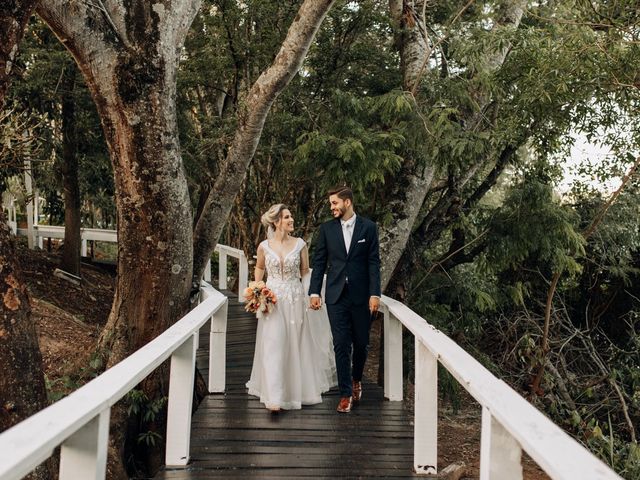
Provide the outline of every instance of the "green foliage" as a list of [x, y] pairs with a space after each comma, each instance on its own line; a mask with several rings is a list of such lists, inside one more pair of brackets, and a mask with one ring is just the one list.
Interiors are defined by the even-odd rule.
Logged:
[[149, 446], [155, 446], [158, 442], [162, 440], [162, 435], [151, 429], [145, 430], [145, 426], [149, 425], [156, 421], [164, 410], [169, 399], [165, 396], [161, 397], [154, 400], [150, 400], [143, 390], [135, 389], [129, 392], [125, 398], [128, 405], [128, 416], [136, 418], [140, 426], [140, 432], [137, 438], [137, 442]]
[[296, 153], [297, 168], [301, 171], [313, 169], [325, 188], [342, 183], [349, 183], [357, 191], [363, 191], [371, 185], [384, 183], [386, 175], [390, 174], [399, 169], [402, 159], [398, 153], [406, 143], [407, 118], [411, 113], [411, 106], [402, 92], [397, 91], [375, 98], [359, 98], [337, 90], [332, 98], [333, 111], [326, 113], [332, 116], [333, 122], [326, 124], [326, 131], [311, 131], [301, 135]]
[[76, 368], [70, 365], [65, 368], [68, 372], [54, 379], [51, 379], [45, 374], [45, 385], [49, 402], [53, 403], [63, 398], [102, 373], [103, 369], [103, 361], [101, 357], [98, 353], [93, 353], [88, 359], [88, 364]]
[[[532, 368], [544, 358], [539, 348], [540, 320], [550, 279], [555, 272], [564, 272], [555, 298], [550, 338], [554, 361], [571, 366], [566, 379], [583, 378], [567, 388], [580, 406], [570, 409], [551, 374], [545, 377], [546, 396], [539, 402], [564, 426], [627, 476], [637, 476], [637, 448], [629, 443], [615, 395], [593, 376], [593, 364], [577, 336], [566, 339], [571, 327], [588, 336], [622, 390], [637, 425], [640, 396], [638, 317], [640, 292], [640, 190], [636, 181], [627, 188], [586, 242], [582, 234], [607, 199], [585, 181], [562, 199], [553, 191], [577, 131], [611, 148], [612, 156], [577, 169], [587, 177], [603, 182], [620, 177], [634, 160], [640, 144], [640, 105], [636, 78], [640, 67], [640, 44], [637, 40], [637, 1], [578, 1], [529, 3], [518, 29], [496, 25], [505, 2], [474, 2], [458, 17], [467, 0], [437, 1], [426, 9], [427, 34], [434, 49], [415, 95], [402, 91], [401, 62], [396, 48], [400, 33], [391, 29], [386, 0], [338, 1], [323, 23], [298, 75], [275, 101], [222, 241], [251, 251], [261, 239], [259, 216], [271, 203], [286, 202], [295, 211], [297, 234], [308, 238], [326, 215], [325, 189], [343, 181], [355, 187], [357, 211], [388, 227], [400, 218], [390, 207], [392, 186], [403, 186], [404, 173], [434, 168], [437, 175], [418, 218], [432, 218], [424, 245], [415, 246], [419, 253], [409, 284], [408, 303], [428, 320], [468, 348], [487, 366], [520, 385], [527, 385]], [[232, 139], [247, 90], [276, 55], [300, 2], [205, 0], [187, 39], [179, 72], [178, 117], [184, 161], [194, 208], [215, 177]], [[20, 79], [13, 84], [0, 140], [0, 164], [15, 169], [28, 157], [37, 164], [37, 182], [48, 198], [51, 216], [60, 215], [60, 176], [51, 163], [60, 147], [60, 80], [67, 78], [74, 64], [48, 30], [36, 21], [23, 42]], [[78, 83], [73, 93], [77, 112], [82, 196], [86, 206], [84, 224], [106, 227], [115, 225], [112, 173], [97, 116], [86, 88]], [[151, 447], [160, 439], [149, 427], [163, 408], [165, 399], [151, 400], [136, 390], [130, 394], [129, 412], [142, 420], [138, 442]], [[478, 190], [509, 148], [516, 151], [500, 168], [498, 180], [488, 193]], [[49, 383], [54, 395], [74, 387], [76, 379], [70, 377]], [[445, 375], [442, 390], [456, 401], [455, 381]], [[456, 200], [449, 207], [437, 210], [447, 194]]]
[[[517, 268], [531, 258], [535, 258], [537, 264], [542, 266], [544, 272], [566, 272], [570, 274], [578, 274], [582, 269], [574, 257], [584, 254], [584, 239], [576, 229], [578, 225], [578, 216], [570, 209], [560, 203], [558, 198], [554, 198], [552, 186], [542, 181], [538, 175], [531, 173], [524, 176], [521, 182], [515, 184], [506, 197], [503, 205], [493, 217], [489, 227], [491, 231], [488, 242], [486, 261], [487, 268], [497, 272], [512, 268]], [[523, 292], [522, 287], [518, 286], [519, 293]]]
[[[5, 149], [0, 146], [0, 164], [9, 166], [0, 173], [0, 186], [3, 177], [20, 173], [25, 160], [31, 160], [35, 183], [46, 203], [44, 213], [48, 215], [47, 223], [62, 225], [64, 217], [64, 208], [62, 200], [62, 177], [56, 160], [62, 156], [62, 100], [64, 95], [70, 95], [74, 104], [77, 139], [77, 156], [80, 164], [79, 173], [80, 192], [84, 208], [82, 212], [84, 225], [91, 227], [115, 228], [115, 213], [113, 180], [109, 156], [102, 134], [102, 130], [95, 106], [72, 57], [48, 28], [39, 20], [33, 20], [29, 25], [20, 47], [19, 66], [21, 78], [14, 81], [9, 92], [5, 108], [11, 111], [10, 115], [0, 121], [0, 143], [10, 147]], [[69, 92], [67, 78], [73, 78], [73, 90]]]

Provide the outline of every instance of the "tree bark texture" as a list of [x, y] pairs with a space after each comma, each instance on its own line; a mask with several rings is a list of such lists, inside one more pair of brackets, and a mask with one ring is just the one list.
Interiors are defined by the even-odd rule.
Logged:
[[194, 230], [194, 258], [193, 281], [198, 282], [204, 272], [204, 268], [217, 243], [230, 212], [235, 198], [244, 179], [246, 170], [256, 150], [269, 111], [274, 101], [298, 71], [321, 23], [333, 4], [335, 0], [305, 0], [300, 7], [294, 20], [279, 51], [270, 67], [262, 73], [253, 85], [238, 114], [238, 125], [227, 156], [222, 164], [217, 178], [205, 202], [202, 214], [197, 220]]
[[4, 431], [21, 420], [35, 413], [46, 405], [46, 394], [44, 388], [44, 379], [42, 375], [42, 362], [35, 327], [30, 318], [30, 304], [26, 286], [22, 280], [15, 264], [17, 256], [16, 248], [9, 230], [4, 212], [0, 212], [0, 294], [2, 298], [1, 306], [2, 316], [0, 326], [0, 365], [4, 366], [3, 373], [0, 377], [0, 430]]
[[[26, 286], [22, 280], [17, 262], [16, 247], [12, 238], [4, 212], [0, 209], [0, 366], [3, 373], [0, 377], [0, 432], [4, 431], [47, 406], [47, 397], [43, 372], [42, 359], [36, 330], [31, 318], [30, 304]], [[4, 103], [5, 96], [8, 89], [19, 43], [24, 33], [25, 26], [38, 0], [8, 1], [0, 3], [0, 108]], [[27, 478], [41, 480], [50, 479], [50, 462], [46, 462], [31, 473]]]
[[[176, 106], [176, 76], [179, 59], [186, 34], [200, 6], [200, 0], [149, 2], [142, 0], [105, 0], [94, 2], [70, 2], [66, 0], [49, 0], [38, 7], [39, 14], [73, 55], [86, 81], [98, 110], [113, 167], [117, 213], [118, 247], [118, 274], [112, 310], [99, 342], [99, 348], [107, 357], [106, 367], [111, 367], [159, 335], [188, 310], [193, 264], [192, 214], [178, 137]], [[125, 405], [120, 401], [112, 410], [110, 468], [114, 477], [125, 478], [124, 463], [128, 417]], [[162, 368], [143, 382], [142, 388], [151, 402], [167, 394], [166, 369]], [[152, 429], [164, 436], [164, 416], [158, 415]], [[146, 460], [147, 464], [156, 461], [161, 452], [155, 451]], [[135, 443], [138, 431], [129, 441]]]
[[[395, 175], [391, 187], [389, 207], [392, 213], [393, 221], [390, 226], [380, 226], [381, 285], [384, 292], [390, 280], [406, 246], [423, 203], [434, 177], [435, 169], [434, 165], [417, 165], [415, 159], [406, 157], [399, 173]], [[409, 94], [415, 87], [424, 69], [428, 68], [427, 63], [431, 52], [424, 22], [425, 1], [390, 0], [389, 4], [391, 17], [397, 32], [396, 39], [400, 53], [403, 82], [403, 89]]]
[[80, 210], [81, 204], [78, 173], [77, 142], [74, 91], [76, 80], [76, 74], [75, 69], [70, 69], [65, 75], [62, 86], [63, 91], [62, 104], [62, 150], [61, 155], [58, 159], [63, 180], [63, 194], [65, 213], [65, 233], [61, 265], [61, 269], [74, 275], [80, 276], [81, 222]]
[[[22, 280], [16, 263], [17, 255], [16, 249], [4, 213], [0, 208], [0, 296], [2, 300], [0, 304], [0, 367], [3, 373], [0, 377], [0, 432], [4, 431], [41, 410], [47, 406], [47, 397], [43, 372], [42, 359], [35, 326], [32, 321], [29, 299], [26, 286]], [[36, 479], [45, 479], [50, 478], [47, 464], [37, 468], [29, 478]]]
[[180, 53], [186, 33], [200, 5], [200, 1], [151, 3], [142, 0], [130, 2], [109, 1], [90, 3], [53, 0], [39, 5], [38, 12], [74, 56], [96, 103], [112, 160], [115, 179], [118, 220], [118, 277], [113, 307], [101, 339], [101, 347], [110, 352], [108, 366], [113, 365], [161, 333], [187, 309], [191, 280], [192, 256], [191, 210], [179, 146], [176, 118], [176, 72]]
[[10, 78], [18, 51], [19, 42], [22, 38], [27, 22], [39, 0], [3, 0], [0, 4], [0, 105], [2, 105], [10, 82]]
[[428, 0], [390, 0], [389, 5], [391, 18], [396, 27], [396, 38], [401, 62], [400, 66], [403, 78], [403, 90], [410, 92], [414, 92], [422, 74], [427, 67], [427, 63], [431, 50], [424, 17]]

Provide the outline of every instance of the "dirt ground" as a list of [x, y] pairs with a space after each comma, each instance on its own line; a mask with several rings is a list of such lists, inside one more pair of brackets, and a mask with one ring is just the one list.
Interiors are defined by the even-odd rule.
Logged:
[[56, 400], [78, 387], [92, 377], [92, 372], [100, 367], [92, 357], [100, 332], [108, 317], [112, 301], [115, 283], [115, 275], [111, 269], [83, 263], [81, 267], [82, 284], [76, 285], [53, 275], [60, 262], [60, 253], [27, 249], [22, 243], [18, 249], [19, 261], [22, 275], [29, 289], [32, 313], [38, 333], [44, 369], [52, 400]]
[[[96, 369], [92, 355], [101, 330], [109, 315], [115, 284], [113, 269], [83, 263], [81, 275], [84, 281], [78, 286], [54, 276], [53, 272], [59, 265], [60, 258], [58, 252], [32, 251], [21, 245], [19, 252], [23, 277], [28, 285], [31, 296], [33, 318], [37, 325], [45, 373], [54, 400], [78, 387], [92, 376], [91, 372]], [[461, 395], [459, 410], [454, 411], [450, 402], [441, 399], [439, 414], [439, 469], [456, 462], [464, 462], [467, 467], [464, 479], [479, 479], [479, 462], [481, 407], [463, 391]], [[377, 378], [378, 371], [381, 319], [374, 322], [372, 329], [370, 356], [367, 362], [365, 375], [372, 379]], [[525, 459], [525, 480], [544, 480], [549, 479], [531, 460]], [[413, 411], [413, 389], [409, 383], [405, 401], [409, 409]]]

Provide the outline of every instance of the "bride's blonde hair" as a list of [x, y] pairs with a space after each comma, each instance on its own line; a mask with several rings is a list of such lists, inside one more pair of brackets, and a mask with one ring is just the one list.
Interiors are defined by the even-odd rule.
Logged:
[[282, 212], [289, 208], [284, 204], [281, 203], [272, 205], [261, 217], [261, 222], [267, 229], [267, 238], [271, 238], [271, 237], [275, 232], [275, 223], [281, 218]]

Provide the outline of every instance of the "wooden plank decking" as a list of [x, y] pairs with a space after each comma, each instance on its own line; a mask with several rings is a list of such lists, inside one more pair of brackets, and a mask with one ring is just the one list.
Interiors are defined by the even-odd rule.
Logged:
[[[227, 341], [227, 361], [226, 394], [213, 394], [204, 399], [192, 418], [191, 462], [187, 467], [174, 468], [168, 467], [158, 473], [155, 479], [266, 478], [406, 478], [416, 476], [412, 473], [413, 451], [413, 428], [402, 402], [384, 401], [382, 388], [370, 382], [364, 382], [362, 403], [348, 414], [338, 414], [335, 410], [338, 398], [335, 390], [324, 395], [324, 403], [293, 411], [284, 411], [279, 414], [270, 414], [257, 399], [246, 394], [245, 384], [249, 377], [253, 357], [256, 321], [254, 316], [246, 313], [236, 297], [230, 296]], [[207, 379], [207, 368], [209, 331], [206, 327], [201, 330], [198, 365]]]

